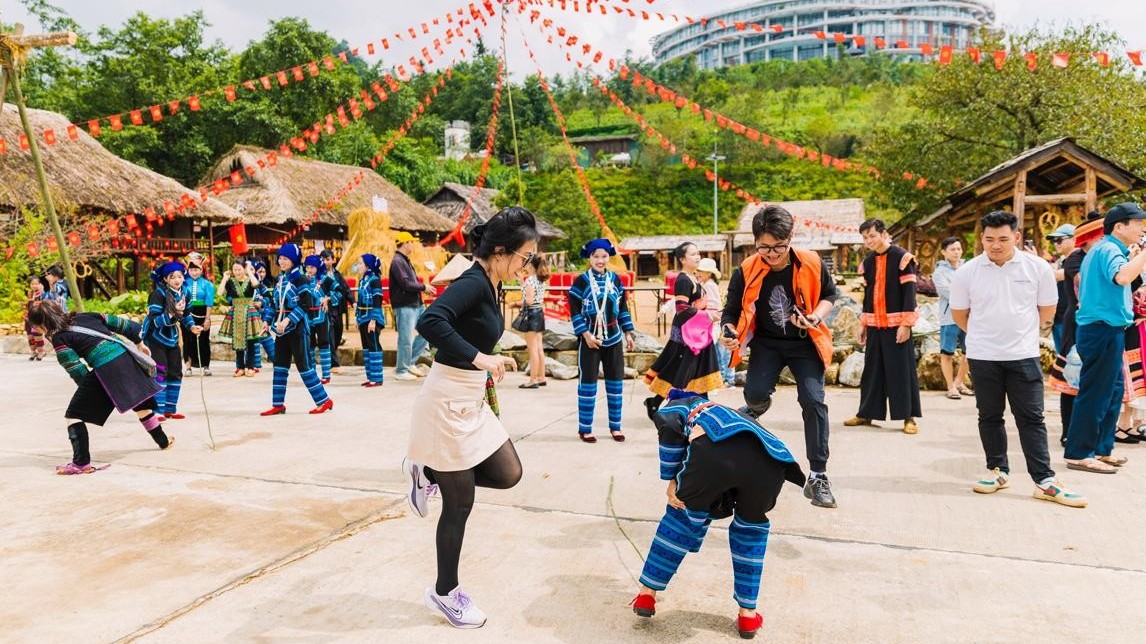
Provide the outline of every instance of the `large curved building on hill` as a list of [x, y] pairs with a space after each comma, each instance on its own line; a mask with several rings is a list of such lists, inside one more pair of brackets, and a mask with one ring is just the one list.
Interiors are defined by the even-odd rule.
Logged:
[[[958, 49], [973, 45], [981, 29], [993, 27], [995, 19], [994, 3], [984, 0], [761, 0], [707, 16], [706, 25], [698, 22], [660, 34], [652, 40], [653, 55], [657, 64], [693, 55], [702, 70], [756, 62], [782, 59], [796, 61], [838, 56], [838, 47], [833, 37], [822, 41], [813, 32], [819, 31], [865, 37], [866, 47], [856, 47], [850, 36], [845, 47], [847, 54], [858, 55], [878, 51], [910, 56], [921, 56], [920, 45], [926, 43], [936, 48], [949, 44]], [[908, 49], [876, 50], [874, 38], [884, 38], [890, 48], [898, 41], [906, 41]], [[756, 24], [765, 28], [763, 32], [735, 29], [736, 22]], [[780, 33], [773, 32], [772, 25], [784, 27]]]

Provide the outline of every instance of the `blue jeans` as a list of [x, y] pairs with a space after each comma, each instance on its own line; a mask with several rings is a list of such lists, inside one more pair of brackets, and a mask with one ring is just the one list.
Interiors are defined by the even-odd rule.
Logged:
[[965, 350], [965, 343], [966, 333], [955, 324], [950, 324], [940, 326], [940, 352], [945, 355], [954, 355], [957, 349]]
[[722, 345], [719, 336], [713, 340], [722, 379], [725, 384], [731, 385], [735, 384], [735, 370], [729, 364], [731, 357], [731, 351]]
[[419, 318], [424, 310], [424, 305], [393, 307], [395, 325], [398, 333], [396, 367], [396, 374], [408, 373], [414, 362], [425, 350], [428, 344], [424, 338], [417, 334], [415, 329]]
[[1061, 349], [1062, 344], [1061, 340], [1062, 336], [1063, 322], [1055, 322], [1052, 326], [1052, 337], [1055, 349], [1057, 355], [1063, 355], [1062, 348]]
[[1079, 325], [1076, 332], [1076, 347], [1082, 361], [1079, 389], [1072, 412], [1065, 453], [1067, 459], [1083, 459], [1111, 455], [1114, 444], [1114, 436], [1124, 394], [1123, 359], [1125, 344], [1125, 332], [1122, 328], [1099, 323]]

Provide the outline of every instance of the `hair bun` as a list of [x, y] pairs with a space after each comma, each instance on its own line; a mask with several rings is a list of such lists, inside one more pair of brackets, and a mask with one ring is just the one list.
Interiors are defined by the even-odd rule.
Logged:
[[476, 248], [480, 243], [486, 231], [486, 224], [480, 224], [473, 227], [469, 235], [470, 237], [472, 246]]

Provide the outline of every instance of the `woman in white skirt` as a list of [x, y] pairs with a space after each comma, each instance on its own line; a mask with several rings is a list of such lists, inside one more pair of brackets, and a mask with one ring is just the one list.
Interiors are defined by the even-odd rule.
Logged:
[[437, 577], [435, 585], [424, 590], [425, 603], [457, 628], [476, 628], [485, 624], [486, 616], [459, 586], [458, 569], [466, 522], [474, 502], [476, 487], [507, 489], [515, 486], [522, 476], [521, 462], [502, 424], [486, 402], [487, 371], [498, 382], [504, 377], [505, 365], [501, 358], [491, 355], [505, 328], [498, 302], [496, 284], [514, 277], [535, 255], [539, 237], [534, 216], [522, 207], [508, 207], [469, 233], [475, 262], [436, 299], [418, 320], [417, 331], [437, 350], [432, 367], [413, 405], [408, 457], [402, 464], [409, 481], [409, 502], [414, 513], [422, 518], [428, 514], [428, 496], [436, 489], [440, 492], [443, 506], [436, 533]]

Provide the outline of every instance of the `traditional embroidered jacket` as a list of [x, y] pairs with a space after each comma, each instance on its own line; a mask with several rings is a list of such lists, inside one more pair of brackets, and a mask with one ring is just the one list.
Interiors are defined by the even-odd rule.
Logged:
[[166, 347], [174, 347], [178, 345], [179, 339], [178, 325], [182, 324], [189, 332], [194, 325], [194, 321], [190, 314], [190, 305], [186, 304], [181, 318], [174, 305], [181, 299], [186, 303], [185, 289], [175, 291], [165, 285], [156, 287], [151, 293], [148, 300], [148, 311], [142, 327], [142, 335], [145, 340], [155, 342]]
[[383, 307], [383, 295], [380, 278], [374, 274], [365, 274], [358, 286], [355, 316], [357, 325], [365, 325], [372, 321], [376, 322], [379, 327], [384, 326], [385, 322]]
[[633, 331], [634, 327], [623, 288], [619, 277], [615, 272], [607, 271], [599, 273], [590, 268], [575, 279], [568, 292], [569, 309], [575, 334], [580, 335], [588, 330], [601, 340], [603, 346], [611, 346], [621, 341], [624, 333]]
[[861, 264], [861, 273], [865, 282], [863, 309], [861, 324], [867, 327], [886, 329], [914, 325], [918, 318], [916, 307], [916, 282], [918, 267], [915, 257], [906, 250], [892, 244], [885, 253], [873, 253], [868, 255]]
[[[308, 309], [312, 306], [313, 294], [309, 286], [309, 280], [297, 266], [287, 273], [280, 274], [272, 295], [272, 307], [274, 315], [271, 327], [272, 334], [276, 335], [287, 335], [297, 328], [308, 329]], [[286, 329], [280, 334], [275, 327], [278, 322], [284, 319], [288, 321]]]

